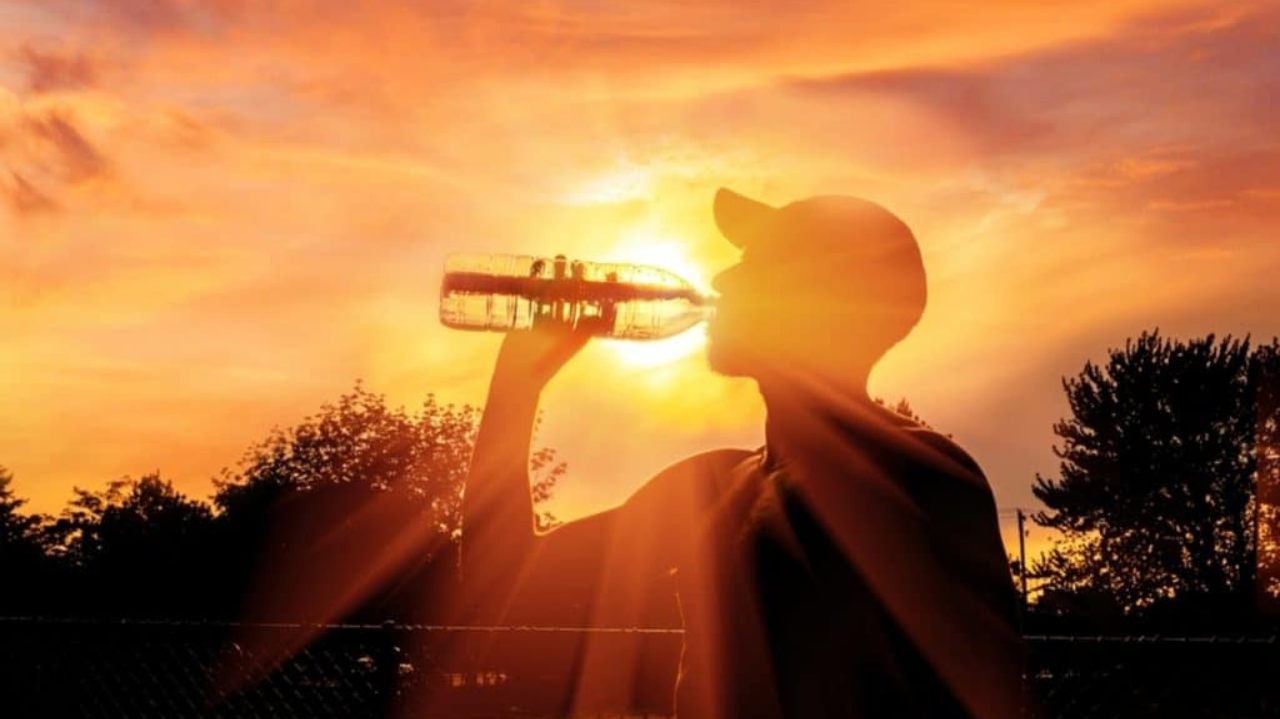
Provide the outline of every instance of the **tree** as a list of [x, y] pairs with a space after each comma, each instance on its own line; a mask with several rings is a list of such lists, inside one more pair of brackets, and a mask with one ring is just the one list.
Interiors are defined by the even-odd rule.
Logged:
[[45, 518], [39, 515], [26, 514], [21, 511], [27, 500], [18, 497], [12, 489], [13, 474], [0, 465], [0, 571], [4, 574], [7, 590], [0, 593], [0, 611], [8, 613], [25, 613], [38, 609], [40, 590], [48, 579], [48, 569], [45, 555], [44, 536], [41, 530]]
[[128, 478], [112, 481], [100, 492], [76, 488], [72, 500], [51, 527], [50, 534], [56, 538], [51, 550], [79, 576], [82, 597], [91, 597], [94, 605], [78, 608], [83, 611], [152, 616], [202, 613], [210, 577], [208, 571], [212, 515], [209, 505], [186, 497], [156, 472], [136, 480]]
[[[932, 425], [925, 420], [918, 414], [905, 397], [900, 398], [897, 402], [891, 405], [882, 398], [877, 397], [873, 399], [874, 403], [889, 410], [894, 413], [906, 418], [926, 429], [933, 429]], [[953, 436], [949, 434], [945, 434], [949, 439]]]
[[27, 501], [18, 497], [12, 489], [13, 475], [8, 469], [0, 464], [0, 552], [1, 562], [7, 566], [8, 562], [22, 554], [41, 551], [39, 533], [41, 518], [36, 515], [24, 514], [20, 511]]
[[[306, 418], [293, 428], [274, 430], [267, 439], [249, 448], [236, 474], [225, 470], [221, 479], [216, 481], [215, 503], [224, 516], [281, 490], [300, 491], [353, 483], [367, 485], [377, 490], [402, 492], [411, 501], [424, 503], [430, 511], [430, 521], [442, 532], [453, 535], [460, 529], [461, 493], [469, 464], [479, 412], [471, 406], [440, 405], [431, 394], [416, 414], [411, 415], [403, 408], [389, 408], [384, 396], [371, 393], [358, 382], [353, 391], [340, 397], [336, 404], [323, 404], [318, 415]], [[556, 483], [566, 470], [553, 449], [543, 448], [535, 451], [530, 459], [535, 481], [532, 491], [537, 502], [549, 499]], [[552, 524], [556, 519], [544, 512], [542, 522]]]
[[[430, 395], [416, 413], [388, 406], [385, 399], [357, 384], [353, 390], [291, 428], [279, 429], [247, 451], [236, 472], [224, 471], [213, 500], [218, 509], [219, 541], [227, 558], [221, 571], [232, 594], [248, 591], [247, 615], [258, 619], [367, 620], [425, 618], [437, 589], [454, 573], [463, 493], [479, 412], [470, 406], [441, 405]], [[547, 500], [565, 468], [551, 449], [542, 448], [531, 455], [535, 501]], [[555, 519], [543, 513], [544, 526]]]
[[[157, 473], [112, 481], [100, 490], [75, 489], [73, 498], [57, 518], [23, 515], [24, 501], [12, 493], [12, 475], [0, 466], [0, 563], [7, 587], [0, 595], [0, 611], [87, 614], [223, 617], [245, 616], [245, 599], [256, 587], [258, 602], [249, 618], [295, 620], [426, 618], [430, 592], [453, 580], [463, 491], [479, 414], [473, 407], [442, 405], [430, 396], [415, 414], [393, 407], [357, 383], [355, 389], [289, 429], [278, 429], [249, 448], [235, 471], [225, 470], [217, 481], [212, 505], [186, 497]], [[531, 455], [534, 501], [545, 502], [566, 469], [553, 450], [542, 447]], [[556, 521], [545, 511], [539, 518], [545, 528]]]
[[1033, 517], [1038, 525], [1060, 531], [1064, 537], [1033, 568], [1032, 575], [1044, 581], [1047, 597], [1071, 597], [1097, 605], [1109, 603], [1129, 616], [1174, 616], [1187, 627], [1194, 614], [1231, 607], [1241, 611], [1252, 606], [1256, 584], [1258, 439], [1264, 428], [1276, 426], [1277, 414], [1260, 414], [1258, 400], [1268, 367], [1274, 367], [1278, 344], [1251, 348], [1249, 339], [1216, 341], [1213, 335], [1185, 342], [1164, 339], [1154, 330], [1110, 352], [1106, 364], [1087, 363], [1079, 376], [1062, 380], [1072, 415], [1053, 426], [1063, 445], [1053, 447], [1060, 460], [1060, 478], [1036, 477], [1033, 492], [1048, 508]]

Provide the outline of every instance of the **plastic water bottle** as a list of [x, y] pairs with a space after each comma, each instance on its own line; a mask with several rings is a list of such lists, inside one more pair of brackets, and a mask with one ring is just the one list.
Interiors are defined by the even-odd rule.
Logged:
[[440, 301], [440, 320], [446, 326], [458, 329], [504, 331], [527, 329], [548, 321], [562, 323], [605, 337], [631, 339], [657, 339], [677, 335], [709, 317], [712, 302], [679, 276], [660, 268], [632, 264], [571, 261], [561, 254], [551, 258], [498, 254], [454, 254], [446, 258]]

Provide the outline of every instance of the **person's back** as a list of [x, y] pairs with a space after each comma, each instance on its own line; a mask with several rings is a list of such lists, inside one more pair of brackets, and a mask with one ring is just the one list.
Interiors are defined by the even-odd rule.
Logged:
[[[967, 717], [960, 697], [944, 682], [878, 593], [875, 578], [868, 579], [841, 547], [810, 502], [821, 499], [806, 491], [804, 477], [778, 452], [761, 451], [749, 456], [731, 471], [739, 481], [707, 523], [697, 552], [717, 559], [705, 572], [684, 572], [679, 591], [692, 646], [702, 648], [685, 660], [679, 700], [680, 717]], [[889, 412], [869, 407], [863, 421], [830, 426], [830, 439], [842, 449], [855, 448], [867, 462], [841, 467], [838, 451], [827, 454], [829, 472], [852, 484], [864, 480], [857, 474], [875, 471], [902, 487], [901, 513], [936, 517], [927, 539], [948, 574], [939, 581], [956, 595], [932, 598], [944, 607], [947, 600], [976, 595], [1010, 628], [1014, 623], [1016, 604], [996, 526], [994, 500], [974, 462], [948, 439]], [[892, 551], [890, 546], [876, 546], [871, 551]]]

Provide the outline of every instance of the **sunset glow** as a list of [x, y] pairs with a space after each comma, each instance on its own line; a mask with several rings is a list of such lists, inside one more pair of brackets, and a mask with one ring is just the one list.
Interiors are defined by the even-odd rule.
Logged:
[[[601, 259], [665, 268], [689, 282], [702, 294], [711, 294], [705, 268], [690, 259], [687, 254], [688, 242], [662, 237], [649, 228], [639, 228], [623, 233], [620, 243]], [[612, 342], [611, 348], [625, 365], [643, 368], [654, 368], [701, 353], [706, 343], [705, 327], [700, 326], [668, 339], [645, 342]], [[656, 373], [660, 381], [673, 381], [679, 379], [679, 373]]]

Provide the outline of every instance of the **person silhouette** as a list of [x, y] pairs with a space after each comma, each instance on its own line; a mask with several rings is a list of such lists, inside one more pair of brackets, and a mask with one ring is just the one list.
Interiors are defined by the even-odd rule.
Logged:
[[540, 533], [536, 528], [528, 478], [528, 453], [541, 390], [587, 341], [586, 334], [552, 326], [507, 335], [499, 352], [464, 494], [460, 568], [463, 612], [469, 622], [595, 627], [680, 626], [685, 630], [677, 677], [665, 676], [642, 648], [585, 637], [566, 680], [565, 710], [582, 713], [647, 702], [665, 694], [680, 719], [859, 717], [1019, 717], [1021, 646], [1016, 627], [1016, 596], [999, 534], [993, 494], [978, 464], [950, 439], [881, 406], [867, 395], [867, 379], [876, 362], [915, 326], [926, 304], [926, 277], [917, 241], [905, 223], [877, 204], [851, 197], [821, 195], [776, 208], [723, 188], [715, 196], [712, 213], [723, 236], [743, 250], [740, 262], [714, 277], [718, 310], [708, 329], [708, 363], [718, 373], [755, 379], [768, 412], [762, 449], [710, 451], [681, 461], [650, 479], [620, 506]]

